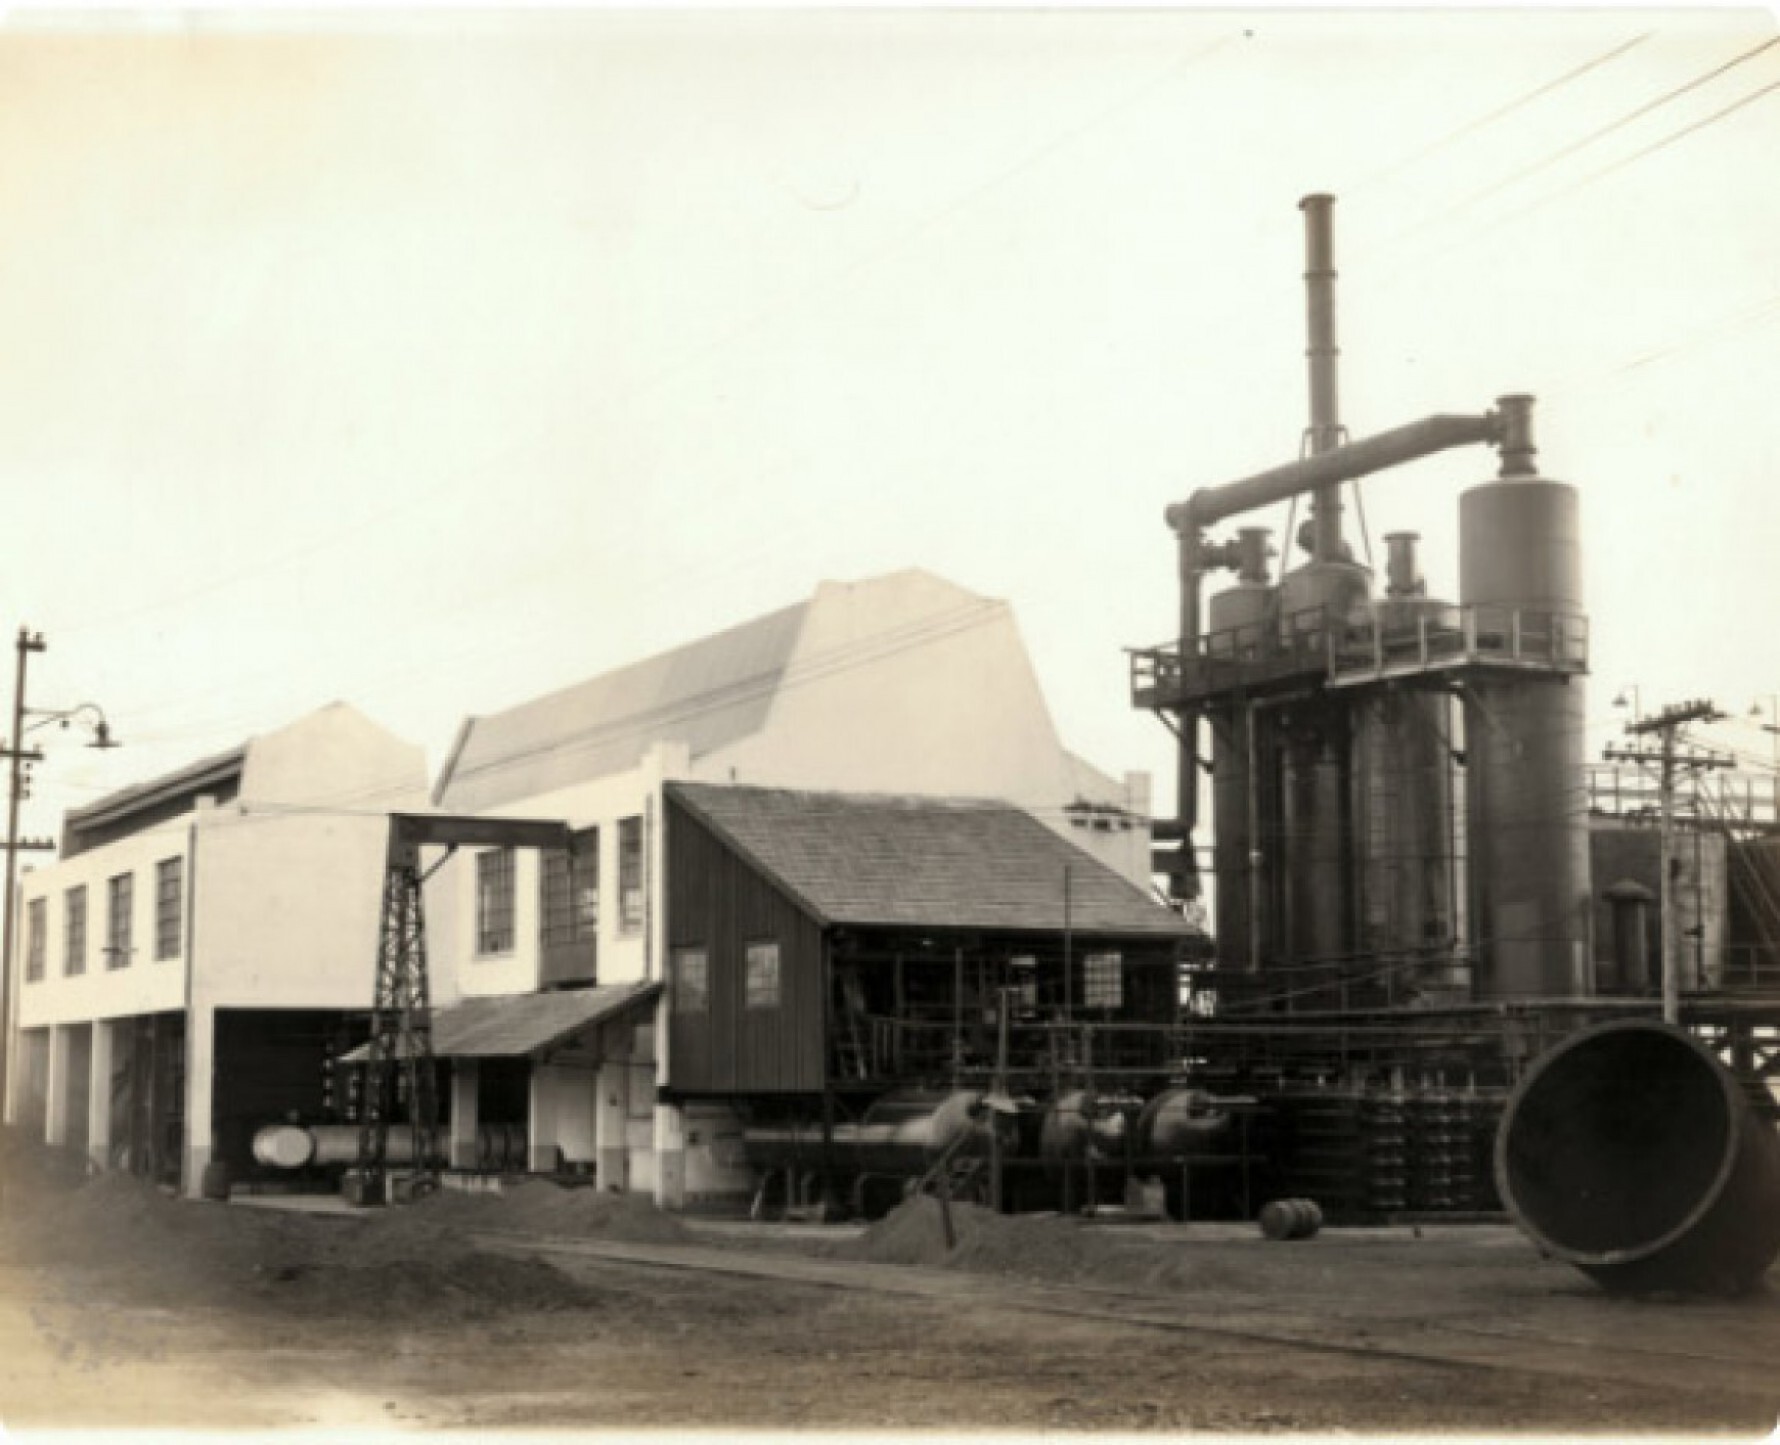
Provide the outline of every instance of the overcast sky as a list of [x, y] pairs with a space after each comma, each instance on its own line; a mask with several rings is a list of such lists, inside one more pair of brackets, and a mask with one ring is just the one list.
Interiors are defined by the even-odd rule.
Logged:
[[[1618, 687], [1638, 683], [1644, 706], [1701, 695], [1738, 714], [1780, 686], [1780, 537], [1769, 495], [1780, 482], [1780, 56], [1770, 13], [1749, 12], [744, 14], [246, 18], [217, 14], [154, 23], [12, 14], [0, 36], [0, 471], [9, 498], [0, 626], [45, 631], [29, 694], [38, 707], [100, 701], [129, 747], [102, 755], [51, 731], [25, 830], [53, 832], [62, 810], [343, 698], [426, 747], [434, 770], [463, 715], [497, 709], [805, 597], [816, 584], [918, 565], [1013, 604], [1065, 741], [1105, 769], [1148, 768], [1171, 791], [1168, 734], [1128, 706], [1125, 649], [1166, 639], [1177, 610], [1167, 502], [1297, 455], [1306, 419], [1301, 195], [1335, 192], [1344, 419], [1354, 436], [1535, 391], [1546, 473], [1580, 485], [1595, 664], [1588, 711], [1606, 737]], [[1364, 485], [1367, 532], [1420, 529], [1431, 592], [1454, 595], [1457, 492], [1494, 472], [1493, 452], [1451, 453]], [[1770, 740], [1746, 717], [1718, 735], [1762, 759]]]

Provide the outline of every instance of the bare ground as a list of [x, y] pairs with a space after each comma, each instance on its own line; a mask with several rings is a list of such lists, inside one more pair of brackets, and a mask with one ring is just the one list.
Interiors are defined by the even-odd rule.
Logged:
[[1568, 1268], [1540, 1260], [1510, 1229], [1338, 1232], [1283, 1245], [1244, 1230], [1084, 1225], [1063, 1218], [1008, 1220], [960, 1210], [958, 1247], [949, 1251], [930, 1202], [904, 1210], [863, 1237], [832, 1242], [772, 1231], [689, 1229], [636, 1203], [532, 1184], [503, 1200], [452, 1199], [352, 1220], [175, 1202], [125, 1180], [58, 1178], [39, 1152], [0, 1151], [0, 1417], [8, 1427], [267, 1428], [295, 1426], [582, 1430], [656, 1428], [1215, 1432], [1724, 1433], [1758, 1439], [1780, 1414], [1780, 1304], [1771, 1293], [1740, 1301], [1636, 1302], [1609, 1299]]

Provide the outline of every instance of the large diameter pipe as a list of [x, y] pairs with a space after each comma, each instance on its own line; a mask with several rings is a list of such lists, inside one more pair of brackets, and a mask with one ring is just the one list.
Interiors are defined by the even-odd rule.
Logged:
[[1740, 1294], [1757, 1286], [1780, 1249], [1780, 1137], [1754, 1113], [1737, 1082], [1706, 1049], [1679, 1028], [1646, 1019], [1605, 1024], [1574, 1035], [1539, 1059], [1510, 1099], [1497, 1134], [1495, 1164], [1500, 1195], [1516, 1223], [1544, 1253], [1571, 1263], [1611, 1292]]
[[1494, 411], [1481, 416], [1437, 415], [1224, 485], [1197, 490], [1185, 501], [1166, 508], [1165, 519], [1175, 531], [1196, 527], [1202, 528], [1250, 510], [1282, 501], [1304, 492], [1358, 478], [1465, 445], [1496, 442], [1501, 433], [1502, 417]]

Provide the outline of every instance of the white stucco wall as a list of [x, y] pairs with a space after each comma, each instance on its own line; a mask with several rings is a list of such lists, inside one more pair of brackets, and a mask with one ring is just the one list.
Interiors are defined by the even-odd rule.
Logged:
[[[599, 983], [619, 984], [659, 977], [665, 926], [661, 908], [661, 784], [690, 774], [689, 754], [683, 744], [662, 744], [652, 749], [638, 769], [516, 802], [490, 811], [491, 815], [567, 822], [574, 829], [599, 828], [600, 906], [597, 945]], [[539, 853], [521, 849], [515, 855], [515, 937], [512, 951], [489, 956], [475, 954], [476, 849], [465, 849], [444, 863], [427, 889], [426, 906], [436, 996], [443, 1002], [452, 998], [533, 992], [539, 984], [541, 906]], [[642, 928], [627, 931], [620, 926], [618, 824], [630, 816], [643, 819], [645, 870], [645, 922]]]
[[[184, 1007], [191, 936], [189, 913], [183, 913], [179, 956], [168, 960], [155, 960], [155, 908], [157, 864], [166, 859], [181, 858], [189, 904], [191, 822], [184, 819], [30, 872], [21, 877], [14, 987], [17, 1025], [22, 1028], [160, 1012]], [[132, 954], [125, 967], [107, 968], [108, 880], [126, 873], [132, 875]], [[87, 889], [85, 973], [72, 977], [64, 975], [67, 891], [83, 885]], [[47, 942], [44, 979], [24, 983], [30, 904], [39, 898], [47, 903]]]

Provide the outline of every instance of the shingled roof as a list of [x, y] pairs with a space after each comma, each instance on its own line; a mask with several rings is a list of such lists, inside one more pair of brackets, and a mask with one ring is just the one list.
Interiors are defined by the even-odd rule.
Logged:
[[769, 876], [824, 925], [1059, 931], [1065, 926], [1065, 875], [1068, 882], [1068, 924], [1076, 933], [1163, 938], [1198, 938], [1199, 930], [1023, 810], [994, 801], [852, 794], [672, 783], [667, 792], [753, 865]]

